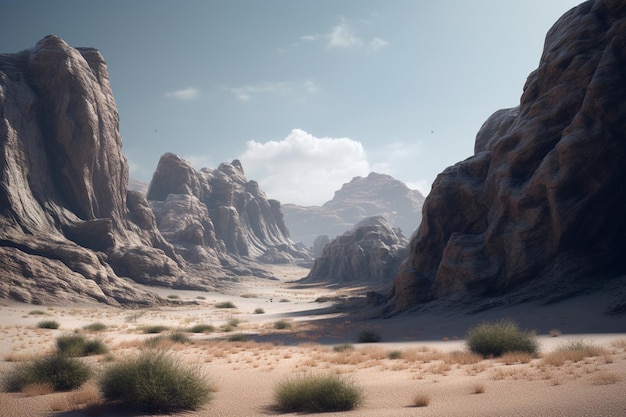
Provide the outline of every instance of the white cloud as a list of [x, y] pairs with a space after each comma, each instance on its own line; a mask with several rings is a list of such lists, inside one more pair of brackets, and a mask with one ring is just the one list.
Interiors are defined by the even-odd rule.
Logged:
[[227, 87], [226, 89], [237, 99], [241, 101], [251, 101], [255, 96], [265, 95], [282, 96], [284, 97], [314, 93], [318, 91], [318, 87], [311, 79], [303, 82], [269, 82], [237, 87]]
[[371, 40], [369, 44], [370, 48], [374, 51], [378, 51], [378, 50], [387, 46], [388, 42], [378, 37], [375, 38]]
[[295, 129], [282, 141], [270, 141], [263, 143], [248, 141], [246, 150], [239, 158], [242, 162], [247, 178], [257, 180], [268, 197], [277, 199], [283, 203], [294, 203], [302, 205], [320, 205], [332, 198], [334, 192], [355, 176], [365, 176], [371, 171], [364, 148], [360, 142], [347, 138], [318, 138], [300, 129]]
[[306, 35], [300, 36], [300, 40], [309, 42], [316, 41], [319, 37], [318, 33], [313, 35]]
[[354, 33], [354, 31], [348, 22], [342, 19], [342, 22], [334, 27], [333, 28], [328, 36], [329, 40], [327, 47], [332, 48], [348, 48], [362, 44], [362, 40], [357, 37]]
[[194, 99], [198, 97], [200, 93], [198, 89], [191, 87], [171, 92], [168, 92], [163, 95], [167, 98], [171, 98], [184, 101], [189, 101]]

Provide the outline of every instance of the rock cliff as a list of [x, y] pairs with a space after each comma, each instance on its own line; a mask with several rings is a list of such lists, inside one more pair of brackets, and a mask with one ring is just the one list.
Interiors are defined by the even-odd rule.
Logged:
[[274, 200], [268, 200], [256, 182], [246, 180], [241, 163], [237, 159], [230, 163], [223, 163], [216, 169], [204, 168], [197, 172], [188, 162], [173, 154], [169, 153], [162, 155], [146, 194], [156, 216], [157, 224], [163, 235], [187, 262], [209, 269], [223, 267], [238, 274], [247, 267], [253, 267], [246, 261], [258, 261], [266, 263], [293, 263], [310, 259], [308, 254], [293, 244], [284, 221], [280, 203]]
[[303, 282], [320, 282], [343, 285], [358, 285], [367, 284], [371, 287], [389, 287], [392, 283], [391, 279], [401, 263], [408, 255], [408, 241], [399, 228], [394, 228], [382, 215], [363, 219], [350, 231], [334, 239], [324, 247], [323, 254], [315, 260], [313, 267]]
[[371, 172], [367, 177], [355, 177], [348, 183], [344, 184], [340, 190], [336, 191], [333, 199], [327, 202], [322, 207], [306, 207], [289, 204], [283, 205], [285, 219], [293, 240], [312, 246], [318, 236], [323, 235], [333, 238], [350, 230], [359, 222], [367, 217], [383, 215], [395, 227], [400, 228], [406, 236], [410, 236], [417, 228], [421, 220], [421, 211], [424, 200], [424, 196], [418, 190], [411, 190], [403, 183], [388, 175]]
[[[587, 1], [567, 13], [549, 30], [538, 69], [529, 75], [517, 108], [498, 111], [486, 121], [477, 136], [474, 156], [448, 168], [438, 176], [424, 205], [423, 220], [411, 244], [410, 256], [395, 279], [392, 306], [397, 310], [408, 309], [426, 301], [448, 297], [495, 297], [508, 294], [498, 302], [512, 302], [535, 297], [554, 299], [593, 289], [610, 279], [625, 273], [626, 203], [626, 98], [626, 2], [610, 0]], [[608, 309], [613, 312], [625, 310], [623, 299]]]
[[57, 302], [68, 300], [92, 300], [109, 303], [155, 303], [159, 297], [130, 286], [121, 276], [143, 282], [169, 285], [182, 279], [180, 260], [156, 228], [156, 222], [145, 198], [137, 193], [127, 193], [128, 165], [122, 153], [117, 110], [111, 90], [105, 61], [97, 50], [90, 48], [72, 48], [57, 36], [47, 36], [31, 49], [12, 54], [0, 54], [0, 298], [9, 298], [32, 303]]

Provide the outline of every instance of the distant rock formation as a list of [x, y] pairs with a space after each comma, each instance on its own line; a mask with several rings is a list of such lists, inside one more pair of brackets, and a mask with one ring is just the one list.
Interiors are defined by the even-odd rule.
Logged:
[[377, 287], [389, 287], [392, 283], [392, 278], [400, 264], [408, 256], [408, 241], [399, 228], [394, 228], [383, 216], [375, 216], [364, 219], [351, 230], [333, 240], [324, 247], [323, 254], [315, 260], [314, 264], [307, 277], [301, 281], [306, 282], [322, 282], [343, 285], [357, 285], [366, 284]]
[[90, 48], [72, 48], [56, 36], [46, 36], [34, 48], [11, 54], [0, 55], [0, 297], [35, 303], [70, 300], [93, 300], [109, 303], [155, 303], [159, 297], [130, 286], [121, 276], [148, 283], [157, 282], [169, 285], [182, 279], [178, 257], [156, 228], [155, 220], [145, 198], [139, 194], [127, 193], [128, 165], [122, 153], [117, 110], [111, 90], [105, 61], [97, 50]]
[[321, 207], [305, 207], [292, 204], [283, 204], [285, 219], [293, 240], [311, 246], [319, 235], [326, 235], [331, 239], [350, 230], [359, 222], [368, 217], [382, 215], [395, 227], [401, 228], [405, 235], [410, 236], [419, 226], [421, 219], [421, 211], [424, 200], [424, 196], [418, 190], [410, 190], [403, 182], [399, 181], [388, 175], [371, 172], [367, 177], [355, 177], [348, 183], [344, 184], [340, 190], [336, 191], [333, 199], [327, 202]]
[[164, 237], [187, 262], [209, 268], [224, 268], [240, 274], [245, 260], [269, 263], [293, 263], [310, 259], [308, 253], [295, 246], [289, 237], [279, 202], [275, 200], [268, 200], [256, 182], [247, 180], [240, 162], [236, 159], [231, 163], [223, 163], [216, 169], [204, 168], [198, 172], [185, 160], [171, 153], [162, 156], [146, 194], [156, 216], [157, 225]]
[[[424, 205], [423, 220], [411, 245], [410, 256], [395, 280], [392, 306], [397, 310], [405, 310], [427, 301], [450, 296], [483, 299], [508, 294], [498, 302], [513, 302], [533, 298], [556, 299], [596, 288], [610, 278], [626, 273], [625, 243], [626, 239], [626, 163], [626, 79], [623, 72], [626, 67], [626, 2], [611, 0], [587, 1], [567, 13], [549, 30], [538, 69], [529, 75], [518, 107], [497, 112], [483, 125], [476, 138], [475, 155], [447, 169], [438, 176]], [[609, 312], [624, 311], [624, 299], [609, 307]]]

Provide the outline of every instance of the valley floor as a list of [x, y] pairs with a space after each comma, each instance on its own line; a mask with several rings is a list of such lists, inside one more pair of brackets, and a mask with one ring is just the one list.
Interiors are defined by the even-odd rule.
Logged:
[[[150, 326], [161, 325], [169, 329], [163, 335], [201, 324], [211, 325], [214, 331], [206, 333], [185, 333], [191, 340], [186, 343], [162, 342], [161, 346], [186, 363], [201, 366], [215, 391], [212, 400], [200, 410], [180, 416], [213, 416], [236, 417], [277, 415], [272, 407], [275, 386], [289, 376], [311, 373], [331, 373], [349, 376], [364, 389], [364, 402], [359, 408], [348, 412], [322, 414], [326, 416], [400, 417], [410, 416], [626, 416], [626, 318], [602, 316], [600, 295], [584, 297], [549, 306], [526, 305], [491, 310], [481, 315], [457, 315], [441, 311], [366, 321], [350, 314], [332, 301], [346, 292], [324, 287], [296, 286], [289, 282], [307, 274], [303, 268], [285, 266], [276, 268], [277, 281], [253, 279], [239, 284], [226, 294], [159, 289], [159, 294], [184, 305], [134, 310], [95, 305], [37, 306], [0, 301], [0, 374], [4, 374], [16, 364], [52, 351], [58, 336], [78, 331], [103, 340], [110, 349], [109, 354], [85, 358], [95, 370], [145, 349], [146, 340], [156, 336], [145, 332]], [[0, 393], [0, 417], [77, 416], [111, 416], [120, 414], [103, 406], [95, 383], [88, 383], [77, 391], [61, 393], [34, 392], [18, 393]], [[536, 329], [541, 348], [539, 357], [510, 356], [498, 359], [481, 359], [467, 352], [463, 339], [468, 328], [480, 322], [513, 316], [523, 328]], [[580, 360], [554, 364], [547, 360], [550, 352], [577, 340], [598, 347], [596, 354]], [[381, 336], [380, 343], [357, 343], [358, 336], [365, 329]], [[57, 330], [37, 328], [41, 320], [55, 320], [61, 325]], [[105, 324], [105, 330], [90, 333], [82, 328], [95, 323]], [[333, 347], [348, 343], [354, 348], [338, 352]], [[232, 335], [243, 335], [248, 341], [228, 341]], [[418, 400], [426, 404], [416, 407]]]

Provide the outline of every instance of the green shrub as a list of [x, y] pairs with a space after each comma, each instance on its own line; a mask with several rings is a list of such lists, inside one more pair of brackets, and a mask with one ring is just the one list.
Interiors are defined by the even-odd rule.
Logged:
[[125, 408], [144, 413], [166, 413], [185, 410], [195, 410], [211, 399], [211, 392], [208, 384], [197, 368], [190, 368], [185, 366], [173, 357], [162, 351], [148, 351], [135, 358], [122, 362], [114, 364], [106, 370], [100, 381], [100, 387], [105, 399], [119, 404]]
[[89, 367], [78, 359], [68, 357], [60, 355], [54, 356], [41, 358], [34, 361], [21, 363], [8, 372], [4, 381], [5, 389], [10, 392], [19, 392], [27, 386], [33, 384], [51, 384], [56, 391], [65, 391], [72, 390], [79, 387], [91, 377], [91, 371]]
[[221, 308], [225, 309], [229, 308], [233, 309], [237, 308], [232, 302], [228, 301], [224, 302], [221, 302], [216, 304], [215, 307], [217, 308]]
[[45, 312], [41, 310], [33, 310], [28, 313], [30, 315], [46, 315], [46, 312]]
[[287, 379], [278, 385], [275, 391], [276, 408], [284, 412], [310, 412], [314, 413], [321, 412], [344, 411], [356, 408], [362, 401], [362, 390], [351, 380], [338, 375], [305, 375]]
[[86, 339], [83, 335], [77, 334], [71, 334], [67, 335], [61, 336], [56, 339], [57, 351], [59, 355], [70, 357], [94, 355], [103, 354], [108, 352], [108, 349], [104, 343], [104, 342], [98, 339]]
[[161, 333], [165, 331], [169, 330], [169, 327], [164, 325], [153, 325], [151, 326], [147, 326], [143, 328], [143, 332], [145, 333], [152, 334]]
[[255, 314], [263, 314], [265, 313], [264, 309], [260, 308], [256, 308], [254, 311]]
[[341, 344], [333, 347], [333, 351], [336, 352], [343, 352], [349, 350], [353, 350], [354, 348], [355, 347], [351, 344]]
[[40, 321], [37, 325], [38, 328], [47, 329], [57, 329], [61, 326], [60, 325], [57, 321], [51, 320], [47, 320], [43, 321]]
[[387, 357], [392, 360], [399, 359], [402, 357], [402, 352], [398, 350], [393, 350], [388, 353]]
[[190, 343], [191, 341], [190, 337], [185, 334], [182, 332], [175, 332], [170, 335], [169, 334], [169, 339], [176, 343]]
[[359, 333], [357, 341], [358, 340], [359, 343], [375, 343], [380, 342], [381, 338], [376, 332], [369, 330], [364, 330]]
[[188, 330], [192, 333], [209, 333], [214, 331], [215, 330], [214, 326], [206, 324], [197, 324], [192, 327]]
[[274, 323], [274, 328], [279, 330], [290, 329], [292, 324], [284, 320], [279, 320]]
[[83, 329], [92, 332], [97, 332], [105, 330], [108, 327], [102, 323], [98, 322], [96, 322], [91, 324], [90, 324], [83, 327]]
[[470, 351], [486, 357], [497, 357], [509, 352], [523, 352], [535, 355], [538, 350], [538, 346], [535, 335], [530, 332], [526, 332], [519, 330], [517, 323], [510, 320], [501, 320], [494, 323], [483, 323], [469, 330], [466, 336], [466, 342]]
[[239, 333], [235, 333], [237, 334], [232, 334], [232, 335], [228, 337], [228, 341], [233, 342], [245, 342], [249, 340], [249, 339], [245, 334]]

